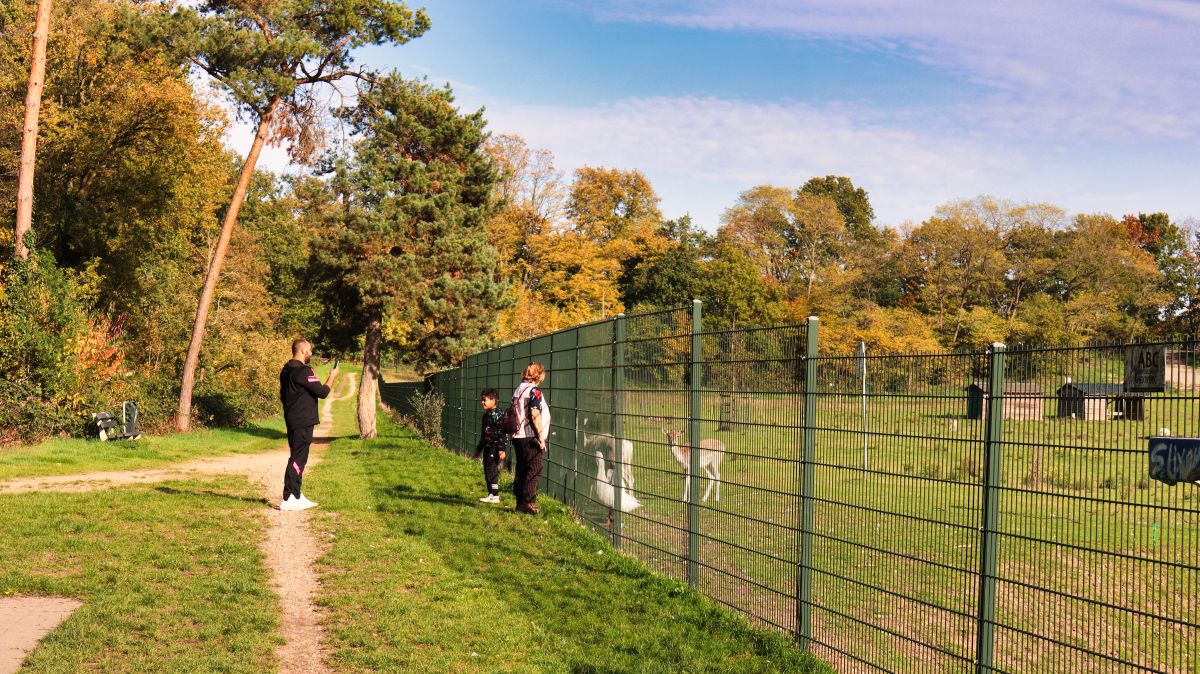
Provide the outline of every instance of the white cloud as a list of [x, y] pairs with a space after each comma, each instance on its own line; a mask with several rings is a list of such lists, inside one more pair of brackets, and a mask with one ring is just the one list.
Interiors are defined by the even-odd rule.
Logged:
[[588, 4], [589, 10], [604, 19], [649, 22], [711, 30], [743, 30], [768, 32], [802, 38], [835, 39], [859, 47], [901, 51], [922, 62], [959, 72], [969, 80], [992, 88], [995, 95], [962, 112], [976, 125], [1032, 135], [1108, 136], [1116, 133], [1200, 141], [1200, 116], [1194, 115], [1200, 101], [1200, 4], [1184, 0], [1022, 0], [934, 3], [918, 0], [675, 0], [653, 3], [628, 0]]
[[733, 204], [739, 192], [761, 183], [795, 187], [814, 176], [833, 174], [851, 176], [855, 183], [868, 189], [881, 220], [892, 224], [927, 217], [934, 206], [952, 198], [977, 195], [1000, 173], [1023, 170], [1027, 161], [1018, 152], [982, 144], [969, 137], [925, 134], [883, 124], [869, 113], [842, 106], [817, 107], [800, 103], [757, 103], [715, 98], [638, 98], [596, 107], [537, 106], [490, 103], [488, 117], [494, 131], [520, 133], [533, 146], [551, 148], [561, 168], [571, 170], [585, 164], [642, 169], [664, 197], [664, 209], [669, 218], [690, 211], [702, 226], [714, 229], [724, 208]]
[[1070, 146], [1012, 142], [1008, 139], [917, 125], [909, 119], [881, 119], [876, 112], [842, 105], [817, 106], [801, 103], [757, 103], [719, 98], [663, 97], [627, 100], [599, 106], [539, 106], [487, 101], [490, 128], [497, 133], [519, 133], [533, 146], [551, 149], [560, 168], [570, 171], [586, 164], [643, 170], [663, 198], [664, 214], [672, 218], [689, 212], [701, 226], [712, 231], [739, 193], [762, 182], [794, 188], [813, 176], [844, 175], [868, 191], [880, 224], [897, 225], [909, 220], [919, 223], [945, 202], [986, 193], [1021, 201], [1053, 203], [1073, 212], [1107, 212], [1119, 215], [1131, 212], [1165, 210], [1178, 220], [1200, 213], [1191, 187], [1200, 177], [1190, 152], [1080, 144]]

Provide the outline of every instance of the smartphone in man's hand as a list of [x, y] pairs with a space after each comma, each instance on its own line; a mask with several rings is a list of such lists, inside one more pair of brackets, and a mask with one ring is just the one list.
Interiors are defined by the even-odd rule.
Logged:
[[333, 369], [337, 369], [339, 365], [340, 362], [340, 358], [335, 358], [334, 364], [333, 365]]

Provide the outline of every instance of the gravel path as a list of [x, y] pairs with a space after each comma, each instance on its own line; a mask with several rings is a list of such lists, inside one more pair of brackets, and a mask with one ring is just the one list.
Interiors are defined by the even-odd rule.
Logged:
[[[309, 674], [325, 672], [322, 644], [324, 632], [311, 598], [319, 582], [313, 565], [321, 549], [309, 526], [312, 511], [282, 512], [277, 505], [282, 492], [282, 477], [290, 452], [285, 443], [280, 449], [253, 455], [235, 455], [189, 461], [159, 469], [101, 472], [76, 475], [27, 478], [0, 482], [0, 494], [39, 492], [84, 492], [124, 485], [184, 479], [204, 474], [242, 474], [262, 487], [264, 500], [274, 505], [261, 511], [268, 525], [262, 547], [272, 577], [271, 586], [280, 599], [282, 644], [277, 648], [281, 674]], [[43, 601], [46, 609], [21, 608], [11, 617], [5, 611], [5, 604], [0, 604], [0, 627], [32, 638], [24, 650], [6, 649], [8, 641], [0, 641], [0, 674], [16, 670], [35, 643], [79, 605], [74, 600], [55, 598], [16, 598], [22, 601]], [[339, 385], [342, 392], [325, 400], [321, 412], [322, 423], [314, 430], [314, 441], [305, 476], [320, 462], [330, 440], [333, 402], [353, 397], [356, 392], [356, 374], [349, 372]], [[55, 620], [40, 620], [39, 615], [56, 615], [54, 611], [71, 604], [75, 605]], [[17, 665], [5, 670], [10, 650]]]

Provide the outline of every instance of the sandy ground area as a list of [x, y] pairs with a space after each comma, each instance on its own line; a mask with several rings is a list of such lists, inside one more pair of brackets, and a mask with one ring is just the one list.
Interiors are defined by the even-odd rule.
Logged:
[[[322, 551], [309, 526], [312, 511], [284, 512], [278, 509], [284, 472], [290, 454], [284, 443], [279, 449], [259, 454], [226, 456], [185, 462], [158, 469], [103, 472], [65, 476], [25, 478], [0, 483], [0, 493], [57, 492], [83, 492], [123, 485], [177, 480], [204, 474], [229, 474], [244, 475], [263, 488], [263, 496], [272, 506], [262, 511], [268, 525], [263, 550], [272, 577], [271, 586], [280, 598], [282, 643], [277, 650], [282, 674], [308, 674], [325, 672], [323, 644], [324, 633], [312, 599], [318, 580], [313, 562]], [[40, 639], [80, 605], [72, 599], [37, 597], [0, 599], [0, 674], [15, 671]], [[337, 386], [341, 393], [325, 400], [321, 412], [322, 423], [314, 430], [314, 441], [304, 477], [319, 463], [330, 440], [333, 402], [353, 397], [356, 392], [356, 374], [349, 372]]]

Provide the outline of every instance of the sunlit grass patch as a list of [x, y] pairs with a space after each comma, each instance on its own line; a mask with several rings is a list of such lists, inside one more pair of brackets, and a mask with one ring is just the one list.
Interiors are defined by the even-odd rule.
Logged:
[[718, 608], [678, 583], [651, 573], [640, 563], [616, 553], [605, 541], [576, 524], [564, 507], [544, 498], [543, 516], [529, 517], [511, 511], [512, 498], [506, 495], [507, 508], [477, 503], [483, 492], [480, 465], [430, 447], [380, 417], [381, 438], [373, 441], [337, 442], [306, 490], [323, 505], [316, 524], [330, 551], [320, 562], [324, 583], [319, 602], [325, 607], [334, 668], [344, 670], [511, 672], [571, 671], [587, 672], [719, 671], [724, 672], [823, 671], [823, 665], [796, 649], [786, 637], [756, 629], [736, 615]]
[[269, 588], [259, 544], [263, 536], [262, 501], [246, 481], [227, 479], [202, 482], [176, 482], [75, 494], [0, 495], [0, 594], [69, 596], [83, 600], [83, 606], [44, 639], [25, 664], [28, 672], [120, 671], [196, 671], [259, 672], [273, 669], [278, 626], [276, 601]]

